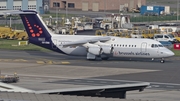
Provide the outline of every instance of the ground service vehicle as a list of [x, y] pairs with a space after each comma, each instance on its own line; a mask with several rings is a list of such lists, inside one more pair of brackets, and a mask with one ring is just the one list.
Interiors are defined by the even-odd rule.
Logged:
[[154, 34], [154, 40], [161, 41], [167, 41], [172, 43], [176, 43], [177, 41], [174, 37], [173, 35], [169, 34]]
[[15, 83], [19, 81], [19, 76], [17, 76], [17, 72], [16, 74], [15, 72], [13, 76], [8, 75], [0, 76], [0, 78], [1, 82], [8, 83]]

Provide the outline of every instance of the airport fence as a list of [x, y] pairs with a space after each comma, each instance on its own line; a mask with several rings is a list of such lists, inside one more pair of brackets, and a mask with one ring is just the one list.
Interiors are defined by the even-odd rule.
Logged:
[[[18, 23], [16, 24], [11, 24], [11, 28], [21, 30], [25, 30], [24, 25], [22, 23]], [[8, 24], [0, 24], [0, 27], [6, 27], [4, 26], [10, 27], [10, 25]]]
[[180, 16], [178, 16], [178, 19], [176, 15], [173, 15], [169, 16], [131, 16], [130, 20], [131, 18], [131, 22], [146, 22], [159, 21], [171, 21], [175, 20], [180, 19]]

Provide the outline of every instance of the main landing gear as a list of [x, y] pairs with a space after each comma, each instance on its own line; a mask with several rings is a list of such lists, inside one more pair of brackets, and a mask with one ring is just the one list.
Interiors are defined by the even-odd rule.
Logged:
[[[160, 63], [164, 63], [165, 62], [164, 58], [161, 58]], [[153, 58], [150, 60], [154, 61], [156, 59]]]
[[100, 59], [104, 60], [108, 60], [110, 58], [108, 57], [103, 57]]
[[163, 57], [160, 61], [160, 63], [164, 63], [165, 61]]

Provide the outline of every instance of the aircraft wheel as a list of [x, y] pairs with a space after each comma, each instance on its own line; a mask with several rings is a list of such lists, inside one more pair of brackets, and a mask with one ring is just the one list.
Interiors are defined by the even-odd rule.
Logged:
[[108, 60], [110, 58], [108, 57], [104, 57], [100, 59], [104, 60]]
[[92, 61], [96, 61], [97, 59], [97, 57], [89, 59], [86, 60]]
[[163, 63], [166, 61], [162, 59], [160, 62]]

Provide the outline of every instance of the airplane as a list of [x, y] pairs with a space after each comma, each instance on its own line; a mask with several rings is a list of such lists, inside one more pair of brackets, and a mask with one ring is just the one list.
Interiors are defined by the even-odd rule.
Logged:
[[61, 53], [69, 55], [81, 56], [85, 56], [89, 60], [96, 60], [97, 58], [101, 58], [102, 60], [106, 60], [112, 57], [118, 57], [139, 58], [149, 58], [153, 60], [156, 59], [160, 59], [160, 62], [163, 63], [165, 62], [165, 58], [169, 57], [174, 56], [174, 53], [170, 50], [165, 47], [159, 42], [151, 39], [123, 38], [111, 36], [100, 36], [80, 35], [67, 35], [53, 34], [47, 27], [43, 21], [38, 13], [38, 12], [31, 10], [21, 10], [17, 11], [8, 11], [2, 13], [8, 15], [19, 14], [29, 37], [29, 42], [36, 45], [55, 51]]

